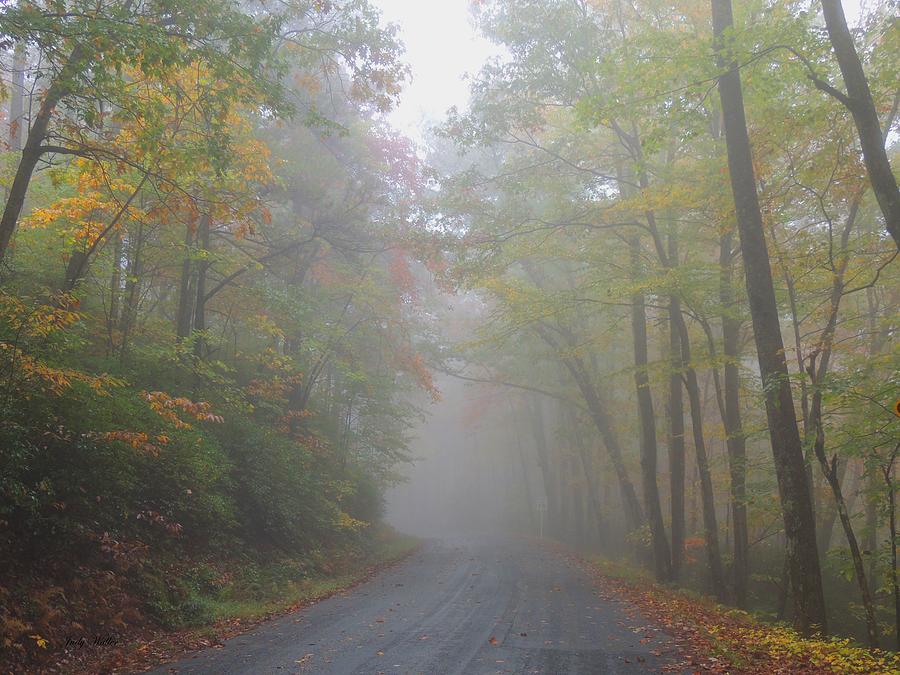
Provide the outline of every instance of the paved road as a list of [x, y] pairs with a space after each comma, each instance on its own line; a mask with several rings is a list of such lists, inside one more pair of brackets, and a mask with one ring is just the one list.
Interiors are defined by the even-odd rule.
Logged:
[[620, 603], [601, 599], [586, 576], [575, 564], [525, 542], [512, 540], [449, 540], [429, 543], [407, 561], [363, 585], [294, 614], [270, 621], [250, 632], [225, 642], [221, 647], [200, 652], [187, 659], [160, 668], [153, 673], [232, 674], [256, 675], [296, 673], [361, 674], [454, 674], [525, 673], [556, 674], [657, 673], [671, 662], [672, 640], [648, 627], [636, 611]]

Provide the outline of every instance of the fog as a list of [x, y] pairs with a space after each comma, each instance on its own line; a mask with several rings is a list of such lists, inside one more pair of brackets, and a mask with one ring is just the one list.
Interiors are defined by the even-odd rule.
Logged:
[[444, 375], [436, 381], [442, 393], [442, 401], [427, 407], [427, 419], [414, 430], [411, 448], [414, 464], [404, 469], [406, 481], [390, 490], [387, 495], [387, 521], [402, 531], [426, 537], [508, 533], [538, 534], [535, 524], [537, 503], [546, 501], [542, 486], [536, 478], [537, 460], [532, 439], [511, 417], [508, 394], [495, 388], [469, 384]]
[[[552, 629], [526, 649], [504, 646], [522, 669], [604, 671], [607, 656], [565, 614], [572, 605], [590, 611], [596, 589], [585, 565], [658, 592], [677, 588], [797, 629], [797, 640], [822, 633], [856, 637], [869, 648], [900, 643], [900, 189], [900, 35], [895, 0], [131, 0], [2, 0], [0, 15], [0, 672], [118, 672], [164, 658], [148, 636], [197, 634], [309, 604], [409, 557], [409, 589], [400, 573], [343, 616], [338, 599], [320, 611], [321, 653], [295, 653], [308, 643], [293, 633], [281, 650], [260, 648], [278, 673], [342, 649], [346, 672], [379, 672], [385, 637], [371, 617], [406, 602], [408, 632], [424, 611], [454, 643], [406, 633], [397, 669], [441, 673], [461, 646], [486, 669], [502, 662], [498, 637], [530, 637], [477, 598], [482, 593]], [[122, 652], [77, 654], [88, 634], [121, 637]], [[428, 609], [412, 605], [438, 572], [448, 583]], [[255, 660], [223, 649], [221, 672], [244, 672]], [[566, 560], [567, 603], [552, 601], [560, 560]], [[457, 632], [469, 609], [486, 624]], [[575, 631], [584, 642], [567, 652], [556, 651]], [[364, 635], [358, 655], [339, 643]], [[483, 568], [488, 585], [467, 584]]]

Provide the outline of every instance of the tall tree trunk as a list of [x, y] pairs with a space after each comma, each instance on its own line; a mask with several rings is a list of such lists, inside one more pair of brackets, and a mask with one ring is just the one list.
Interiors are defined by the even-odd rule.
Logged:
[[[838, 518], [838, 507], [836, 501], [832, 501], [820, 508], [818, 514], [819, 520], [819, 524], [817, 528], [818, 544], [820, 557], [824, 559], [831, 547], [831, 541], [833, 533], [834, 524]], [[846, 487], [847, 470], [850, 463], [845, 461], [839, 463], [837, 470], [838, 472], [837, 478], [840, 485]], [[847, 507], [848, 511], [852, 511], [852, 502], [848, 502]], [[852, 498], [853, 490], [848, 490]], [[866, 546], [863, 542], [863, 550]]]
[[[838, 256], [830, 256], [832, 277], [829, 314], [815, 350], [810, 354], [808, 371], [812, 392], [807, 431], [814, 454], [818, 461], [825, 479], [832, 491], [835, 506], [847, 539], [866, 617], [867, 634], [869, 646], [878, 647], [878, 629], [875, 614], [874, 600], [870, 590], [863, 559], [853, 527], [841, 485], [843, 469], [839, 466], [836, 454], [829, 462], [825, 453], [825, 437], [823, 415], [823, 387], [828, 374], [837, 326], [840, 306], [844, 293], [844, 279], [849, 260], [848, 243], [862, 199], [862, 190], [852, 200], [846, 222], [839, 238]], [[817, 353], [820, 360], [817, 368], [816, 363]]]
[[27, 53], [24, 41], [18, 41], [15, 46], [13, 56], [11, 79], [11, 94], [9, 112], [8, 142], [10, 151], [19, 153], [22, 149], [22, 140], [25, 122], [24, 113], [24, 95], [25, 91], [24, 80]]
[[871, 185], [886, 222], [886, 228], [900, 249], [900, 191], [885, 149], [885, 141], [867, 79], [850, 33], [840, 0], [821, 0], [826, 26], [833, 49], [840, 68], [847, 92], [846, 96], [839, 98], [851, 112], [857, 129], [864, 160]]
[[603, 514], [597, 477], [594, 472], [594, 465], [591, 448], [586, 442], [578, 423], [577, 415], [570, 413], [568, 425], [573, 431], [576, 446], [579, 456], [586, 487], [589, 514], [593, 514], [594, 526], [590, 531], [591, 539], [595, 538], [601, 531]]
[[178, 304], [176, 320], [176, 335], [178, 342], [182, 342], [190, 336], [193, 319], [193, 276], [192, 249], [194, 234], [190, 227], [186, 227], [186, 231], [184, 243], [184, 254], [179, 286]]
[[197, 264], [196, 299], [194, 309], [194, 320], [193, 327], [196, 334], [193, 347], [194, 357], [201, 361], [204, 357], [207, 345], [206, 338], [206, 304], [207, 300], [206, 293], [206, 284], [207, 276], [210, 265], [209, 255], [210, 239], [210, 218], [208, 214], [202, 214], [198, 228], [198, 239], [200, 259]]
[[128, 235], [128, 244], [126, 280], [119, 326], [120, 338], [119, 357], [122, 362], [126, 357], [131, 332], [137, 315], [139, 290], [142, 271], [143, 222], [139, 220], [136, 232]]
[[535, 503], [532, 496], [525, 448], [522, 442], [520, 431], [520, 426], [512, 400], [508, 396], [507, 401], [510, 411], [510, 418], [513, 428], [522, 477], [523, 495], [529, 523], [531, 528], [531, 532], [536, 535], [538, 532], [538, 524], [535, 512]]
[[[648, 374], [648, 351], [645, 300], [642, 293], [637, 292], [631, 298], [631, 318], [635, 368], [634, 375], [640, 432], [640, 452], [644, 503], [650, 527], [655, 575], [658, 581], [667, 581], [671, 579], [671, 558], [660, 503], [657, 481], [657, 464], [658, 456], [655, 418]], [[640, 272], [640, 239], [635, 235], [630, 240], [632, 273], [636, 279]]]
[[[612, 462], [619, 485], [624, 509], [627, 528], [632, 531], [641, 527], [644, 523], [644, 514], [624, 461], [624, 452], [603, 398], [594, 384], [582, 359], [574, 355], [561, 355], [560, 360], [575, 381], [584, 401], [591, 420], [599, 432]], [[533, 328], [538, 335], [560, 355], [562, 349], [547, 327], [540, 324], [533, 324]], [[574, 338], [567, 333], [566, 338], [569, 348], [574, 347]]]
[[557, 533], [561, 517], [561, 504], [555, 476], [555, 467], [550, 456], [544, 421], [543, 406], [537, 395], [533, 395], [531, 420], [532, 426], [532, 434], [535, 441], [535, 446], [547, 501], [545, 532]]
[[[832, 491], [837, 509], [850, 550], [855, 573], [860, 591], [866, 618], [867, 636], [869, 647], [878, 648], [878, 629], [875, 614], [874, 599], [870, 590], [862, 556], [842, 491], [838, 473], [837, 460], [836, 456], [829, 462], [825, 454], [825, 440], [822, 422], [822, 411], [821, 390], [817, 388], [812, 395], [811, 421], [815, 428], [814, 450], [825, 477]], [[818, 387], [821, 383], [813, 382]]]
[[119, 323], [119, 319], [121, 300], [122, 260], [123, 252], [123, 236], [121, 232], [115, 234], [113, 257], [113, 265], [111, 273], [109, 290], [110, 294], [110, 302], [107, 317], [107, 345], [108, 353], [112, 353], [116, 349], [114, 332]]
[[894, 480], [894, 464], [897, 454], [900, 449], [900, 443], [895, 447], [891, 456], [889, 464], [883, 469], [883, 475], [888, 493], [889, 519], [890, 549], [891, 553], [890, 580], [893, 594], [895, 615], [895, 649], [900, 650], [900, 583], [898, 583], [898, 565], [896, 507], [896, 492]]
[[669, 445], [668, 454], [670, 477], [670, 495], [672, 554], [672, 579], [679, 580], [683, 565], [685, 532], [685, 442], [684, 409], [683, 403], [681, 346], [677, 328], [671, 318], [681, 313], [680, 299], [674, 295], [669, 300], [669, 350], [671, 372], [669, 378]]
[[703, 431], [701, 395], [696, 371], [691, 365], [690, 339], [682, 316], [678, 316], [676, 321], [681, 345], [682, 359], [685, 369], [685, 384], [688, 395], [692, 428], [692, 436], [695, 448], [700, 490], [706, 549], [713, 592], [722, 603], [726, 600], [726, 591], [724, 572], [719, 541], [713, 486]]
[[564, 362], [578, 385], [586, 402], [591, 419], [600, 433], [611, 459], [619, 484], [625, 512], [627, 525], [630, 530], [635, 530], [644, 524], [644, 514], [624, 462], [624, 453], [618, 437], [614, 430], [612, 420], [598, 391], [591, 381], [578, 358], [566, 358]]
[[719, 68], [724, 71], [718, 81], [726, 138], [728, 162], [744, 261], [747, 291], [765, 397], [765, 404], [784, 521], [797, 628], [805, 634], [826, 630], [826, 615], [811, 498], [789, 380], [770, 265], [756, 187], [750, 144], [746, 124], [739, 67], [733, 57], [724, 53], [723, 36], [733, 28], [731, 0], [711, 0], [714, 32], [717, 42]]
[[28, 133], [0, 221], [0, 263], [3, 260], [17, 225], [31, 179], [40, 158], [46, 151], [44, 145], [51, 119], [60, 101], [68, 94], [71, 80], [82, 67], [85, 53], [85, 49], [80, 45], [74, 48], [65, 66], [43, 95], [40, 106]]
[[722, 307], [723, 352], [725, 358], [723, 396], [723, 423], [725, 430], [729, 464], [734, 547], [733, 575], [735, 600], [738, 607], [746, 607], [750, 568], [749, 561], [749, 532], [747, 516], [746, 481], [747, 464], [745, 435], [742, 428], [742, 419], [740, 407], [740, 320], [733, 315], [735, 302], [733, 284], [732, 231], [722, 234], [720, 245], [720, 300]]

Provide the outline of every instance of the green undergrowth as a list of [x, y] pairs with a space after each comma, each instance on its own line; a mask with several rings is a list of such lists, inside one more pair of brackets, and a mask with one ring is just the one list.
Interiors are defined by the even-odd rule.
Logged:
[[373, 536], [362, 545], [338, 554], [314, 554], [304, 558], [288, 557], [268, 558], [261, 556], [215, 562], [205, 562], [192, 565], [175, 582], [163, 583], [159, 576], [149, 575], [144, 584], [148, 608], [161, 625], [170, 629], [196, 628], [233, 620], [253, 620], [322, 598], [349, 587], [368, 576], [374, 568], [399, 560], [417, 547], [419, 540], [381, 527]]

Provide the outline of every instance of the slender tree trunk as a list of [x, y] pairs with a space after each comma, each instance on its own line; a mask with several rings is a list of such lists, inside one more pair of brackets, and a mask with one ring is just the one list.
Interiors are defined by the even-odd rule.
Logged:
[[884, 215], [887, 229], [896, 244], [900, 249], [900, 191], [886, 152], [884, 138], [867, 79], [850, 33], [840, 0], [821, 0], [827, 31], [848, 93], [842, 101], [849, 108], [856, 126], [869, 179], [881, 210]]
[[521, 439], [520, 426], [513, 403], [510, 397], [506, 397], [510, 413], [510, 420], [513, 426], [514, 437], [522, 475], [523, 493], [528, 518], [532, 533], [537, 534], [538, 526], [534, 511], [535, 505], [532, 496], [529, 478], [528, 466], [525, 449]]
[[865, 530], [863, 546], [864, 552], [869, 558], [869, 563], [867, 571], [870, 579], [875, 580], [877, 572], [877, 565], [876, 567], [878, 545], [877, 534], [878, 529], [877, 506], [876, 492], [877, 488], [877, 476], [873, 473], [869, 478], [868, 494], [865, 495]]
[[895, 448], [890, 463], [884, 470], [884, 478], [888, 492], [890, 545], [891, 555], [890, 579], [893, 593], [895, 616], [895, 649], [900, 650], [900, 584], [898, 584], [898, 563], [896, 509], [896, 495], [893, 472], [893, 466], [900, 444]]
[[[600, 434], [611, 460], [619, 484], [625, 515], [627, 528], [632, 531], [641, 527], [644, 522], [644, 515], [640, 503], [624, 462], [624, 453], [603, 398], [594, 384], [582, 359], [576, 355], [560, 356], [560, 360], [575, 381], [586, 405], [589, 416]], [[560, 346], [545, 326], [534, 324], [533, 328], [538, 336], [559, 353], [563, 352]], [[574, 346], [572, 336], [566, 336], [570, 347]]]
[[66, 65], [44, 94], [40, 106], [28, 133], [0, 221], [0, 262], [2, 262], [18, 223], [18, 219], [23, 207], [30, 181], [40, 158], [45, 152], [43, 145], [47, 137], [48, 127], [58, 104], [69, 91], [69, 83], [81, 68], [85, 50], [79, 45], [74, 48]]
[[121, 296], [122, 264], [123, 248], [123, 237], [121, 232], [117, 232], [114, 240], [113, 265], [110, 280], [110, 301], [107, 319], [107, 345], [108, 353], [112, 353], [116, 349], [114, 332], [119, 323]]
[[197, 264], [196, 299], [194, 309], [194, 321], [193, 326], [196, 333], [194, 344], [194, 357], [199, 360], [203, 359], [207, 348], [206, 336], [206, 284], [207, 276], [210, 265], [209, 257], [210, 237], [210, 219], [208, 214], [204, 214], [201, 218], [198, 228], [198, 239], [200, 259]]
[[24, 114], [24, 78], [27, 56], [25, 43], [19, 40], [14, 47], [11, 78], [11, 96], [9, 110], [9, 132], [8, 139], [10, 152], [20, 152], [22, 148], [22, 140], [25, 121]]
[[739, 67], [734, 59], [723, 51], [722, 38], [733, 26], [731, 0], [711, 0], [714, 32], [718, 43], [720, 69], [726, 71], [719, 77], [718, 85], [723, 113], [729, 167], [744, 261], [748, 297], [765, 397], [769, 430], [784, 520], [792, 588], [796, 607], [795, 620], [798, 629], [805, 634], [826, 630], [826, 615], [810, 491], [789, 380], [770, 265], [757, 193], [750, 144], [746, 125]]
[[[819, 525], [817, 529], [819, 552], [821, 558], [825, 558], [831, 546], [831, 541], [835, 522], [838, 518], [838, 506], [835, 500], [819, 509]], [[837, 477], [839, 485], [846, 486], [845, 482], [848, 466], [848, 462], [844, 461], [839, 463], [837, 469], [838, 473]], [[848, 503], [847, 508], [852, 511], [852, 504]], [[850, 491], [851, 496], [854, 493]]]
[[[800, 401], [802, 425], [801, 429], [802, 437], [806, 438], [812, 434], [809, 421], [810, 415], [809, 390], [805, 376], [805, 358], [802, 346], [801, 331], [801, 320], [799, 315], [795, 282], [779, 251], [774, 232], [772, 227], [772, 240], [780, 266], [782, 267], [785, 286], [787, 290], [796, 357], [798, 368], [800, 388]], [[807, 478], [810, 487], [813, 513], [814, 519], [819, 509], [817, 482], [813, 468], [814, 460], [812, 443], [803, 443], [806, 449], [804, 456]]]
[[683, 316], [679, 316], [676, 321], [679, 332], [683, 363], [685, 367], [685, 384], [688, 395], [700, 489], [705, 538], [705, 543], [713, 592], [720, 601], [724, 602], [726, 598], [726, 591], [719, 539], [713, 486], [703, 431], [701, 396], [696, 370], [690, 366], [691, 359], [690, 342]]
[[119, 331], [120, 335], [119, 357], [121, 361], [125, 359], [132, 330], [137, 314], [140, 284], [143, 237], [143, 223], [139, 220], [136, 232], [128, 237], [127, 267], [123, 306], [120, 315]]
[[190, 336], [193, 319], [193, 296], [192, 292], [193, 282], [193, 267], [191, 250], [194, 238], [194, 232], [187, 226], [184, 244], [184, 255], [179, 286], [179, 295], [176, 322], [176, 335], [178, 342], [182, 342]]
[[670, 494], [672, 545], [672, 578], [678, 581], [683, 567], [685, 531], [685, 435], [683, 404], [681, 347], [677, 328], [671, 318], [681, 313], [680, 299], [674, 295], [669, 300], [670, 375], [669, 380], [669, 448]]
[[576, 446], [579, 456], [586, 487], [589, 512], [593, 515], [595, 522], [590, 534], [592, 538], [600, 533], [600, 529], [602, 525], [602, 510], [599, 489], [594, 471], [592, 452], [579, 428], [576, 414], [571, 414], [568, 423], [573, 432]]
[[[671, 580], [671, 558], [660, 503], [657, 481], [657, 459], [658, 454], [654, 412], [648, 374], [648, 351], [645, 300], [643, 294], [639, 292], [633, 295], [631, 301], [631, 318], [635, 367], [634, 376], [640, 428], [640, 451], [644, 500], [648, 520], [650, 524], [655, 574], [658, 581]], [[633, 274], [638, 277], [640, 268], [640, 242], [638, 236], [633, 236], [630, 241]]]
[[550, 454], [545, 428], [542, 402], [535, 394], [532, 398], [533, 411], [531, 415], [532, 430], [538, 459], [538, 464], [541, 470], [545, 493], [547, 500], [547, 521], [544, 528], [554, 534], [558, 534], [558, 528], [561, 518], [561, 507], [560, 496], [558, 492], [553, 463]]
[[829, 463], [825, 455], [824, 444], [824, 435], [821, 416], [821, 391], [817, 390], [812, 395], [811, 418], [816, 428], [815, 453], [827, 481], [832, 491], [838, 512], [850, 550], [855, 573], [860, 591], [866, 618], [867, 636], [869, 647], [878, 648], [878, 629], [875, 614], [874, 599], [870, 590], [862, 556], [840, 485], [836, 457]]
[[630, 530], [638, 529], [644, 522], [644, 514], [624, 462], [624, 453], [618, 437], [613, 428], [613, 423], [599, 394], [584, 369], [578, 358], [566, 358], [564, 362], [578, 385], [586, 402], [591, 419], [600, 433], [611, 459], [618, 479], [626, 517], [626, 523]]
[[733, 570], [735, 601], [738, 607], [746, 607], [750, 568], [749, 561], [749, 532], [747, 516], [746, 481], [746, 445], [740, 406], [740, 320], [732, 314], [735, 303], [733, 286], [732, 233], [729, 229], [722, 237], [720, 244], [720, 299], [723, 311], [722, 318], [723, 350], [725, 358], [723, 396], [723, 424], [725, 428], [729, 464], [734, 547], [734, 563]]
[[[837, 262], [831, 256], [832, 286], [830, 296], [830, 308], [826, 324], [822, 331], [817, 348], [809, 357], [808, 371], [812, 392], [807, 428], [807, 432], [813, 452], [818, 461], [825, 479], [832, 491], [834, 503], [848, 542], [866, 616], [867, 635], [870, 647], [878, 647], [878, 629], [875, 614], [874, 600], [870, 589], [862, 555], [852, 524], [842, 488], [843, 466], [839, 467], [836, 454], [829, 463], [825, 453], [825, 437], [823, 415], [823, 388], [829, 369], [840, 306], [844, 293], [844, 278], [849, 260], [848, 244], [862, 198], [860, 191], [852, 201], [846, 222], [840, 235]], [[819, 541], [826, 541], [824, 545], [827, 551], [827, 541], [823, 534]], [[817, 369], [816, 363], [817, 353], [820, 359]]]

